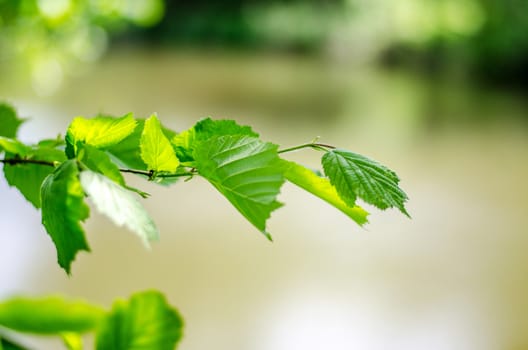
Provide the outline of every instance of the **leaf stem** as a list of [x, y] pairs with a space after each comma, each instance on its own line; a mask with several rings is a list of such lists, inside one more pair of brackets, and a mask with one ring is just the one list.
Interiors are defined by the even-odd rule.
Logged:
[[279, 154], [284, 153], [290, 152], [306, 148], [310, 148], [323, 151], [328, 151], [328, 149], [335, 149], [336, 147], [331, 145], [311, 142], [312, 143], [308, 143], [277, 151]]

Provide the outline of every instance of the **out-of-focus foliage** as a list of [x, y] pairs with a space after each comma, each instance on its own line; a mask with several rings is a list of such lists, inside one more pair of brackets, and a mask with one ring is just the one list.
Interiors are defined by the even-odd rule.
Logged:
[[158, 23], [164, 14], [164, 2], [160, 0], [136, 0], [132, 1], [116, 0], [107, 1], [99, 0], [0, 0], [0, 73], [4, 75], [10, 73], [17, 77], [29, 77], [36, 92], [44, 95], [53, 93], [60, 85], [64, 75], [73, 74], [83, 66], [79, 63], [97, 60], [106, 50], [110, 34], [123, 32], [132, 27], [147, 27]]
[[30, 78], [34, 90], [40, 94], [51, 94], [59, 87], [64, 76], [79, 72], [83, 67], [82, 63], [97, 60], [111, 43], [119, 42], [187, 46], [206, 45], [251, 48], [261, 48], [301, 52], [322, 52], [362, 61], [380, 57], [391, 63], [408, 63], [413, 66], [444, 69], [452, 66], [475, 72], [479, 75], [509, 81], [527, 81], [528, 75], [528, 2], [523, 0], [270, 0], [173, 1], [161, 0], [24, 0], [0, 0], [0, 72], [4, 77], [8, 72], [18, 79], [24, 76]]
[[481, 76], [503, 81], [524, 82], [528, 81], [528, 2], [521, 0], [405, 0], [396, 2], [377, 0], [378, 3], [386, 5], [387, 18], [392, 23], [393, 29], [391, 37], [385, 48], [389, 58], [399, 61], [420, 62], [425, 63], [427, 67], [443, 68], [454, 65], [465, 67]]
[[344, 18], [343, 12], [347, 7], [346, 0], [225, 0], [218, 1], [198, 0], [193, 2], [177, 1], [167, 1], [167, 12], [165, 18], [157, 27], [147, 31], [150, 38], [174, 43], [227, 44], [234, 46], [261, 47], [266, 46], [306, 51], [316, 50], [324, 43], [328, 36]]

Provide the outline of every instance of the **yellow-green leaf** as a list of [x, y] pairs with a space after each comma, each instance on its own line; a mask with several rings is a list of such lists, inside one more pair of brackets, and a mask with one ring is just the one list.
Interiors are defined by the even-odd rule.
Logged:
[[163, 132], [161, 125], [158, 119], [154, 114], [146, 120], [140, 142], [140, 151], [141, 157], [149, 169], [158, 172], [175, 172], [179, 165], [179, 161], [170, 142]]
[[367, 218], [368, 214], [364, 209], [356, 205], [352, 206], [347, 205], [340, 197], [337, 192], [328, 179], [319, 176], [309, 169], [294, 162], [282, 160], [282, 164], [284, 171], [284, 175], [287, 180], [322, 199], [341, 211], [360, 225], [363, 225], [368, 222]]
[[79, 117], [74, 118], [68, 129], [66, 137], [67, 145], [67, 153], [71, 159], [76, 153], [76, 146], [77, 142], [83, 142], [97, 148], [103, 148], [112, 146], [117, 144], [133, 132], [136, 127], [137, 123], [132, 114], [130, 113], [120, 118], [116, 118], [107, 116], [100, 116], [90, 119]]

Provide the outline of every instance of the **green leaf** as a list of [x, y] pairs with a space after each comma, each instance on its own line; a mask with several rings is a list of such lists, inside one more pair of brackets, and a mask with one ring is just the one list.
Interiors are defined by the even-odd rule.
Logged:
[[[148, 170], [146, 165], [140, 155], [140, 140], [143, 132], [145, 121], [138, 118], [137, 122], [138, 124], [133, 133], [132, 133], [119, 143], [105, 148], [106, 151], [123, 166], [139, 170]], [[162, 125], [161, 127], [164, 135], [169, 139], [173, 138], [176, 134], [175, 132]]]
[[4, 103], [0, 103], [0, 135], [9, 138], [16, 138], [18, 129], [20, 125], [25, 121], [18, 118], [17, 114], [13, 107], [9, 105]]
[[194, 128], [191, 128], [180, 133], [175, 136], [170, 140], [176, 152], [178, 159], [183, 162], [190, 162], [194, 161], [193, 154], [194, 149], [195, 133]]
[[205, 142], [199, 143], [195, 150], [194, 155], [199, 173], [215, 186], [237, 209], [245, 217], [256, 227], [270, 239], [270, 235], [266, 231], [266, 222], [272, 211], [283, 205], [276, 200], [276, 198], [284, 181], [283, 173], [280, 167], [280, 161], [277, 155], [277, 146], [270, 143], [265, 143], [254, 137], [239, 135], [237, 136], [226, 136], [214, 137]]
[[104, 321], [96, 337], [96, 350], [102, 350], [173, 350], [180, 339], [182, 335], [183, 322], [177, 311], [169, 305], [161, 293], [153, 291], [134, 294], [129, 301], [119, 300], [114, 303], [111, 313]]
[[236, 135], [244, 135], [258, 138], [258, 133], [254, 132], [251, 127], [238, 125], [234, 120], [214, 120], [210, 118], [205, 118], [197, 123], [191, 128], [176, 135], [171, 141], [175, 149], [179, 159], [184, 162], [190, 162], [194, 160], [193, 154], [195, 146], [198, 142], [207, 140], [213, 137], [219, 136]]
[[45, 179], [41, 189], [42, 209], [42, 222], [53, 241], [56, 247], [58, 255], [58, 263], [69, 275], [72, 261], [75, 259], [77, 252], [82, 250], [89, 251], [89, 247], [86, 241], [84, 233], [80, 222], [85, 220], [89, 215], [89, 208], [84, 202], [84, 195], [79, 178], [79, 172], [76, 160], [68, 160], [60, 165], [56, 170]]
[[158, 118], [154, 115], [146, 120], [140, 141], [141, 157], [149, 169], [158, 172], [175, 172], [179, 165], [179, 161], [171, 144], [163, 132]]
[[148, 198], [149, 194], [135, 188], [126, 185], [123, 175], [117, 165], [111, 160], [109, 155], [105, 152], [85, 144], [81, 144], [80, 148], [78, 152], [78, 158], [84, 166], [107, 177], [118, 184], [138, 194], [144, 198]]
[[242, 126], [238, 124], [233, 120], [214, 120], [210, 118], [206, 118], [199, 121], [193, 128], [195, 132], [195, 136], [196, 140], [200, 141], [207, 140], [211, 138], [216, 136], [239, 135], [244, 135], [253, 137], [258, 138], [259, 134], [255, 132], [248, 126]]
[[103, 151], [99, 150], [92, 146], [88, 145], [81, 145], [78, 151], [78, 159], [86, 166], [90, 169], [103, 175], [120, 185], [125, 186], [125, 181], [117, 165], [112, 162], [108, 154]]
[[71, 159], [76, 152], [77, 142], [83, 142], [97, 148], [103, 148], [112, 146], [117, 144], [131, 134], [136, 127], [137, 123], [131, 113], [120, 118], [116, 118], [107, 116], [98, 116], [91, 119], [87, 119], [83, 117], [78, 117], [74, 118], [68, 129], [66, 137], [67, 149], [68, 155]]
[[[5, 177], [9, 185], [17, 188], [29, 202], [33, 204], [37, 208], [41, 208], [41, 186], [45, 178], [54, 171], [54, 167], [44, 165], [27, 163], [25, 164], [19, 164], [11, 165], [5, 164], [3, 169]], [[36, 149], [26, 151], [26, 158], [52, 162], [61, 162], [66, 160], [64, 152], [56, 149], [44, 147], [40, 147]], [[11, 159], [11, 156], [6, 157]]]
[[16, 331], [43, 334], [55, 334], [63, 332], [86, 332], [94, 329], [104, 317], [105, 312], [102, 308], [80, 300], [67, 300], [59, 296], [52, 296], [38, 299], [33, 299], [17, 297], [4, 301], [0, 304], [0, 325]]
[[60, 147], [65, 145], [65, 141], [63, 137], [59, 134], [55, 139], [45, 139], [38, 142], [38, 146], [41, 147], [55, 148]]
[[336, 188], [341, 198], [349, 205], [353, 205], [357, 197], [361, 198], [366, 202], [372, 204], [381, 209], [385, 209], [391, 207], [397, 207], [404, 215], [410, 216], [405, 209], [404, 204], [408, 197], [398, 185], [399, 179], [395, 172], [376, 162], [361, 155], [347, 151], [338, 149], [327, 152], [322, 158], [322, 163], [325, 173]]
[[144, 120], [138, 120], [138, 125], [132, 133], [120, 142], [114, 145], [105, 148], [106, 151], [123, 166], [126, 167], [138, 170], [147, 170], [147, 167], [140, 155], [140, 141], [144, 125]]
[[282, 160], [285, 178], [289, 181], [318, 197], [324, 200], [341, 211], [361, 226], [368, 222], [367, 218], [368, 214], [364, 209], [356, 205], [352, 206], [347, 205], [340, 197], [336, 190], [326, 178], [322, 178], [312, 171], [296, 163], [290, 161]]
[[1, 136], [0, 137], [0, 153], [3, 151], [13, 154], [22, 156], [26, 155], [26, 154], [28, 150], [30, 148], [19, 141], [15, 139], [8, 138]]
[[146, 246], [150, 246], [148, 242], [159, 239], [159, 233], [154, 223], [137, 198], [134, 193], [117, 184], [105, 176], [89, 170], [83, 170], [80, 175], [80, 181], [85, 192], [89, 195], [99, 212], [109, 217], [118, 226], [125, 226], [138, 235], [142, 240]]

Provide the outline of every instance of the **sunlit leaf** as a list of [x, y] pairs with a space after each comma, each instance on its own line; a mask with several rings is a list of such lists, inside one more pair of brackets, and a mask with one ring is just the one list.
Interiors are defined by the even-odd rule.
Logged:
[[105, 176], [89, 170], [83, 170], [80, 175], [80, 180], [83, 188], [95, 205], [99, 212], [109, 217], [117, 226], [125, 226], [138, 235], [148, 247], [150, 241], [159, 240], [159, 233], [154, 223], [137, 198], [136, 194], [117, 184]]
[[333, 150], [326, 153], [322, 158], [322, 164], [326, 174], [342, 199], [349, 205], [353, 205], [357, 197], [381, 209], [385, 209], [391, 207], [396, 207], [404, 214], [409, 216], [403, 205], [408, 198], [401, 188], [398, 187], [399, 179], [395, 172], [376, 162], [361, 155], [343, 150]]
[[341, 211], [360, 225], [363, 225], [368, 222], [367, 218], [368, 214], [364, 209], [356, 205], [352, 206], [347, 205], [340, 197], [336, 190], [326, 178], [322, 178], [312, 171], [296, 163], [290, 161], [282, 160], [282, 164], [284, 169], [284, 175], [287, 180], [322, 199]]
[[266, 222], [272, 211], [282, 206], [276, 199], [284, 180], [277, 153], [277, 145], [263, 142], [253, 137], [239, 135], [237, 136], [226, 136], [214, 137], [197, 145], [194, 155], [199, 173], [208, 180], [256, 227], [269, 238], [269, 234], [266, 231]]
[[145, 121], [144, 127], [140, 141], [140, 154], [148, 169], [157, 172], [175, 172], [179, 164], [178, 159], [172, 146], [168, 139], [163, 132], [159, 121], [155, 115], [153, 115]]
[[25, 121], [19, 118], [18, 118], [17, 114], [13, 107], [9, 105], [4, 103], [0, 103], [0, 135], [9, 138], [16, 138], [18, 129], [20, 125]]
[[68, 160], [60, 165], [53, 173], [46, 177], [42, 185], [41, 191], [42, 207], [42, 222], [53, 241], [56, 247], [58, 255], [58, 263], [69, 275], [71, 268], [71, 264], [77, 253], [82, 250], [89, 251], [89, 247], [86, 241], [85, 235], [80, 222], [85, 220], [89, 215], [89, 208], [84, 202], [84, 195], [79, 178], [79, 172], [77, 164], [75, 160]]
[[79, 117], [74, 118], [68, 129], [66, 136], [67, 148], [67, 154], [71, 159], [76, 153], [76, 146], [77, 142], [83, 142], [97, 148], [103, 148], [112, 146], [117, 144], [131, 134], [136, 127], [137, 123], [132, 114], [128, 114], [120, 118], [116, 118], [107, 116], [100, 116], [90, 119]]
[[37, 299], [33, 299], [17, 297], [4, 301], [0, 303], [0, 326], [6, 327], [16, 331], [43, 334], [54, 334], [64, 332], [84, 332], [92, 330], [97, 326], [104, 316], [105, 312], [102, 308], [80, 300], [68, 300], [59, 296], [53, 296]]
[[134, 294], [129, 301], [121, 300], [116, 301], [110, 314], [105, 320], [96, 337], [96, 350], [174, 350], [182, 335], [183, 322], [177, 311], [169, 305], [161, 293], [153, 291]]
[[[54, 171], [54, 167], [46, 165], [25, 163], [23, 164], [13, 164], [15, 165], [4, 164], [4, 175], [9, 185], [17, 188], [24, 196], [31, 203], [37, 208], [41, 208], [41, 186], [45, 178]], [[26, 152], [26, 158], [52, 162], [56, 161], [61, 162], [66, 160], [64, 152], [53, 148], [44, 147], [40, 147], [32, 150], [28, 149]]]
[[83, 350], [83, 341], [81, 335], [78, 333], [68, 332], [64, 332], [60, 334], [64, 344], [68, 350]]

